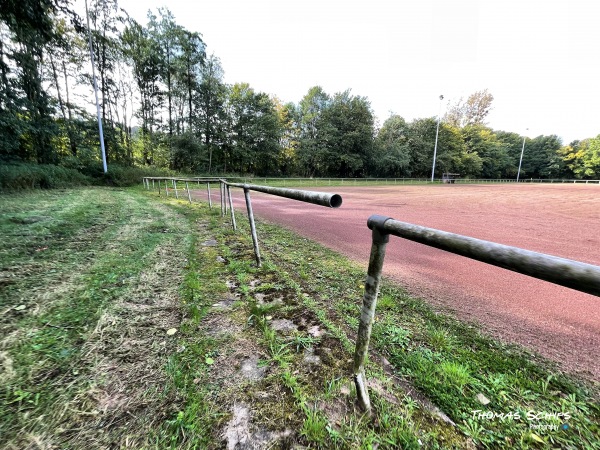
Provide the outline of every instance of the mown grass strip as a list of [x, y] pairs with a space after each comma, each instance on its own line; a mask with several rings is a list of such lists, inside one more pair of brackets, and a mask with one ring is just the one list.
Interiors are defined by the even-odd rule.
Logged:
[[[478, 445], [523, 448], [557, 445], [567, 448], [600, 448], [600, 414], [597, 386], [560, 372], [554, 364], [517, 347], [500, 343], [484, 336], [475, 325], [461, 323], [447, 315], [436, 312], [423, 301], [409, 297], [402, 289], [387, 280], [383, 284], [372, 339], [373, 346], [391, 362], [398, 376], [409, 381], [453, 419], [462, 431]], [[311, 307], [352, 336], [358, 326], [365, 270], [337, 254], [279, 227], [261, 223], [259, 231], [265, 251], [270, 253], [273, 263], [286, 271], [315, 302]], [[482, 393], [491, 403], [483, 405], [477, 395]], [[372, 376], [378, 371], [377, 367], [371, 367]]]
[[[317, 448], [465, 448], [473, 444], [485, 448], [598, 448], [598, 389], [557, 371], [554, 366], [515, 347], [500, 344], [483, 336], [475, 326], [461, 323], [435, 311], [389, 282], [383, 284], [373, 336], [373, 347], [390, 361], [396, 374], [430, 398], [458, 424], [457, 429], [440, 422], [420, 407], [418, 401], [402, 390], [374, 360], [369, 366], [375, 415], [370, 419], [356, 409], [350, 367], [365, 270], [339, 255], [279, 227], [258, 223], [264, 260], [262, 269], [255, 269], [247, 223], [239, 217], [240, 232], [232, 233], [228, 219], [203, 204], [156, 197], [154, 192], [85, 189], [73, 191], [28, 194], [12, 198], [0, 197], [0, 230], [9, 237], [0, 246], [0, 265], [4, 274], [0, 281], [2, 344], [0, 351], [2, 386], [0, 393], [0, 443], [6, 448], [22, 448], [34, 442], [57, 447], [76, 447], [92, 441], [99, 447], [132, 445], [138, 448], [221, 448], [224, 444], [223, 428], [232, 420], [232, 404], [243, 401], [252, 411], [255, 424], [273, 435], [281, 447], [301, 445]], [[229, 383], [219, 373], [233, 370], [219, 365], [235, 356], [239, 342], [250, 342], [268, 375], [258, 382]], [[237, 296], [227, 319], [236, 326], [234, 333], [216, 336], [207, 327], [217, 316], [211, 305], [231, 294]], [[561, 426], [557, 417], [541, 417], [543, 413], [570, 413], [567, 430], [532, 429], [531, 422]], [[135, 391], [127, 400], [110, 393], [119, 378]], [[286, 334], [272, 324], [287, 321], [303, 327]], [[126, 367], [147, 381], [134, 384], [132, 373], [119, 375], [113, 371]], [[152, 318], [159, 312], [167, 314], [168, 326]], [[314, 325], [328, 333], [317, 337], [308, 332]], [[95, 373], [110, 362], [113, 372]], [[485, 407], [478, 398], [479, 393], [491, 401]], [[138, 410], [122, 406], [135, 399]], [[139, 321], [127, 319], [137, 311]], [[319, 355], [320, 365], [308, 361]], [[529, 420], [531, 411], [541, 416]], [[152, 360], [151, 371], [144, 368]]]
[[[2, 198], [2, 202], [9, 205], [0, 221], [3, 230], [9, 238], [3, 242], [0, 265], [12, 272], [11, 283], [3, 288], [2, 347], [6, 360], [10, 361], [11, 372], [2, 372], [3, 387], [0, 393], [0, 435], [6, 446], [17, 448], [31, 440], [57, 445], [71, 435], [69, 420], [74, 414], [69, 405], [77, 403], [76, 398], [88, 390], [93, 368], [86, 363], [82, 352], [103, 313], [120, 299], [128, 295], [130, 285], [153, 261], [146, 258], [158, 247], [176, 238], [166, 226], [165, 214], [145, 198], [120, 191], [101, 189], [83, 189], [76, 191], [22, 194], [14, 198]], [[33, 252], [31, 242], [23, 236], [43, 239], [43, 250]], [[19, 268], [32, 266], [43, 268], [20, 275]], [[26, 228], [30, 224], [36, 226], [33, 230]]]

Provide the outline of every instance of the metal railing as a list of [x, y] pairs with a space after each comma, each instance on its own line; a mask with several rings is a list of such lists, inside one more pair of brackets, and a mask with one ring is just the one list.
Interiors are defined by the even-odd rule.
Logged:
[[387, 243], [390, 235], [397, 236], [493, 265], [594, 295], [600, 296], [600, 267], [593, 265], [465, 236], [398, 221], [385, 216], [373, 215], [368, 220], [367, 225], [372, 231], [372, 244], [354, 358], [353, 374], [360, 406], [369, 413], [371, 409], [365, 374], [365, 367]]
[[[384, 216], [374, 215], [368, 218], [367, 225], [372, 231], [372, 244], [354, 357], [353, 374], [359, 404], [365, 411], [370, 412], [371, 408], [366, 379], [365, 368], [387, 244], [391, 235], [414, 241], [426, 245], [567, 287], [593, 295], [600, 296], [600, 267], [580, 262], [434, 229], [398, 221]], [[211, 183], [220, 183], [221, 216], [226, 216], [229, 207], [233, 229], [237, 230], [231, 192], [231, 187], [243, 189], [257, 265], [261, 267], [261, 259], [250, 193], [254, 191], [333, 208], [341, 207], [342, 197], [336, 194], [242, 183], [233, 183], [221, 178], [191, 178], [145, 177], [143, 181], [146, 188], [154, 187], [158, 181], [158, 193], [161, 194], [161, 181], [165, 182], [165, 195], [169, 195], [169, 180], [178, 199], [177, 182], [184, 182], [190, 203], [192, 202], [189, 183], [207, 184], [209, 206], [212, 207], [210, 188]]]
[[[232, 183], [224, 181], [223, 183], [228, 189], [230, 205], [231, 201], [230, 187], [242, 188], [244, 192], [253, 243], [258, 268], [262, 265], [261, 260], [260, 252], [250, 194], [251, 190], [309, 203], [332, 208], [337, 208], [341, 206], [342, 202], [342, 197], [336, 194], [308, 191], [304, 190], [264, 186], [248, 184]], [[233, 208], [231, 205], [232, 216], [233, 218]]]
[[191, 193], [190, 192], [189, 183], [196, 183], [200, 186], [200, 183], [206, 184], [209, 206], [212, 209], [212, 201], [210, 187], [210, 183], [222, 183], [221, 178], [207, 177], [177, 178], [172, 177], [143, 177], [143, 183], [147, 190], [151, 190], [150, 181], [152, 184], [152, 190], [155, 186], [155, 182], [157, 183], [159, 196], [162, 190], [161, 185], [161, 181], [164, 181], [165, 194], [168, 198], [169, 194], [168, 181], [170, 181], [177, 200], [179, 196], [177, 186], [177, 182], [184, 182], [189, 202], [192, 203]]
[[189, 202], [192, 203], [192, 199], [189, 186], [189, 182], [206, 183], [209, 205], [212, 209], [212, 202], [210, 188], [211, 183], [219, 183], [220, 191], [221, 215], [225, 217], [230, 210], [233, 230], [237, 230], [235, 215], [231, 193], [231, 187], [242, 188], [244, 192], [246, 205], [257, 266], [260, 267], [262, 263], [250, 193], [251, 190], [304, 202], [337, 209], [342, 203], [342, 197], [337, 194], [257, 185], [237, 183], [231, 183], [221, 178], [205, 178], [201, 177], [187, 178], [159, 177], [144, 177], [143, 182], [146, 189], [150, 190], [150, 181], [154, 189], [156, 180], [158, 187], [158, 193], [161, 194], [161, 181], [164, 182], [166, 196], [169, 196], [168, 182], [170, 181], [177, 200], [179, 196], [177, 182], [184, 182]]

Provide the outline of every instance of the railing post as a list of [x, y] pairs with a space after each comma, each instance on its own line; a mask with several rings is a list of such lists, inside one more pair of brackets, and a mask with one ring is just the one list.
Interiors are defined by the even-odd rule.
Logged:
[[165, 188], [167, 198], [169, 196], [168, 189], [168, 183], [166, 179], [164, 180], [165, 182]]
[[209, 206], [210, 209], [212, 209], [212, 203], [210, 187], [210, 182], [208, 182], [207, 185], [207, 191]]
[[227, 215], [228, 211], [228, 201], [227, 197], [228, 191], [228, 187], [226, 183], [223, 183], [224, 204], [225, 206], [225, 216]]
[[177, 181], [174, 179], [172, 179], [172, 182], [174, 189], [176, 197], [177, 200], [178, 198]]
[[255, 224], [252, 207], [251, 203], [250, 192], [248, 188], [244, 188], [244, 192], [247, 209], [251, 232], [255, 254], [257, 262], [257, 267], [261, 267], [261, 259], [256, 230]]
[[158, 181], [158, 193], [160, 197], [161, 195], [161, 191], [160, 180], [156, 180]]
[[220, 200], [221, 212], [221, 216], [224, 217], [224, 202], [223, 187], [223, 183], [224, 182], [220, 181], [220, 187], [219, 185], [220, 191]]
[[360, 407], [367, 413], [371, 413], [371, 406], [368, 392], [367, 381], [365, 373], [365, 367], [370, 339], [372, 326], [374, 318], [380, 281], [385, 256], [386, 246], [389, 241], [389, 234], [383, 233], [378, 229], [377, 224], [380, 220], [383, 224], [388, 217], [377, 216], [373, 224], [372, 231], [372, 244], [364, 295], [359, 327], [357, 337], [354, 359], [353, 374]]
[[187, 192], [188, 194], [188, 198], [191, 205], [192, 202], [191, 196], [188, 183], [187, 181], [185, 183]]
[[152, 187], [154, 190], [155, 185], [155, 181], [153, 177], [152, 182]]
[[231, 213], [232, 225], [234, 231], [238, 230], [237, 229], [233, 204], [230, 187], [231, 186], [227, 185], [226, 188], [228, 192], [229, 204]]

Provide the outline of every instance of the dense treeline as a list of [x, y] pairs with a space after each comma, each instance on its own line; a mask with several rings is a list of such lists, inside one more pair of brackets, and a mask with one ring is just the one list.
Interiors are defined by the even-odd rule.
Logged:
[[[316, 85], [297, 103], [282, 104], [276, 97], [257, 91], [245, 83], [226, 85], [222, 66], [217, 56], [208, 54], [201, 34], [184, 29], [166, 8], [148, 14], [147, 24], [139, 24], [118, 7], [117, 0], [90, 0], [89, 17], [108, 164], [150, 166], [197, 173], [232, 173], [279, 176], [400, 177], [430, 177], [437, 122], [435, 117], [408, 121], [394, 114], [379, 127], [368, 100], [349, 91], [331, 94]], [[8, 0], [0, 11], [0, 160], [4, 162], [33, 162], [79, 169], [99, 166], [100, 157], [96, 118], [92, 112], [93, 96], [86, 22], [74, 12], [68, 0]], [[520, 134], [489, 129], [484, 122], [492, 106], [493, 96], [485, 90], [451, 106], [440, 124], [436, 176], [449, 171], [467, 177], [501, 178], [516, 177], [523, 140]], [[600, 178], [600, 136], [564, 145], [556, 135], [526, 139], [521, 176], [539, 178]]]

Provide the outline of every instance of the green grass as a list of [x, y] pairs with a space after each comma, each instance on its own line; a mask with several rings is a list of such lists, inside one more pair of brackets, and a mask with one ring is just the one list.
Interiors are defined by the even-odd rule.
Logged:
[[[409, 297], [402, 289], [384, 280], [378, 304], [371, 346], [391, 362], [398, 377], [409, 382], [428, 397], [457, 423], [460, 429], [482, 447], [533, 448], [558, 446], [562, 448], [600, 448], [600, 411], [598, 407], [598, 384], [563, 374], [554, 364], [515, 346], [503, 344], [484, 336], [475, 325], [465, 324], [432, 310], [422, 301]], [[349, 336], [357, 327], [362, 295], [361, 282], [365, 276], [365, 271], [336, 254], [305, 239], [295, 237], [292, 233], [269, 224], [261, 224], [258, 229], [264, 245], [271, 253], [277, 266], [285, 269], [288, 275], [301, 272], [305, 277], [296, 277], [299, 289], [311, 298], [314, 310]], [[528, 411], [557, 413], [567, 411], [571, 413], [568, 430], [539, 431], [529, 427], [537, 422], [526, 419]], [[507, 413], [519, 411], [522, 421], [473, 419], [473, 412], [478, 410]], [[485, 407], [477, 400], [477, 394], [484, 394], [492, 402]], [[368, 368], [373, 376], [378, 376], [378, 365], [371, 364]], [[320, 280], [316, 284], [305, 280]]]
[[[106, 415], [105, 421], [124, 413], [118, 406], [122, 394], [115, 393], [116, 383], [129, 384], [128, 402], [144, 411], [146, 404], [160, 409], [178, 398], [175, 392], [161, 392], [168, 374], [176, 386], [179, 380], [175, 361], [161, 358], [164, 351], [170, 352], [173, 342], [159, 344], [155, 335], [165, 333], [158, 328], [176, 320], [169, 308], [161, 309], [161, 301], [177, 304], [177, 286], [164, 288], [171, 277], [180, 278], [184, 269], [179, 254], [186, 254], [192, 244], [186, 217], [134, 191], [128, 192], [104, 189], [81, 189], [77, 190], [41, 192], [0, 197], [1, 209], [0, 230], [5, 238], [0, 244], [0, 265], [5, 275], [0, 292], [1, 330], [4, 359], [0, 397], [0, 440], [5, 448], [23, 448], [32, 442], [48, 445], [81, 445], [90, 437], [101, 447], [114, 439], [126, 439], [130, 442], [145, 445], [153, 441], [151, 434], [160, 418], [144, 414], [128, 423], [131, 427], [108, 427], [103, 438], [93, 431], [99, 416]], [[142, 354], [156, 359], [139, 367], [133, 363]], [[176, 430], [187, 416], [183, 415], [168, 426]], [[139, 383], [136, 378], [145, 374], [151, 382]], [[168, 265], [157, 264], [157, 257], [167, 259]], [[184, 412], [198, 411], [192, 403]], [[108, 410], [101, 414], [99, 407], [103, 402]], [[116, 380], [114, 372], [118, 366], [122, 371]]]
[[[485, 337], [477, 328], [438, 313], [384, 280], [373, 330], [372, 353], [367, 370], [374, 413], [370, 418], [357, 409], [355, 389], [350, 376], [365, 270], [337, 254], [279, 227], [259, 222], [258, 231], [264, 264], [256, 268], [246, 219], [239, 214], [237, 234], [215, 208], [139, 190], [85, 189], [0, 196], [0, 233], [0, 332], [0, 448], [44, 447], [223, 448], [237, 408], [245, 405], [250, 413], [250, 438], [258, 441], [269, 435], [275, 448], [374, 448], [599, 448], [598, 387], [561, 373], [555, 366], [516, 347], [504, 345]], [[568, 430], [547, 430], [530, 427], [530, 413], [570, 413]], [[424, 395], [456, 422], [456, 427], [440, 422], [421, 399]], [[262, 374], [254, 379], [241, 376], [241, 366], [252, 356]], [[542, 418], [535, 423], [563, 425], [559, 419]], [[513, 419], [485, 417], [490, 413], [513, 414]], [[378, 361], [382, 355], [392, 364], [386, 370]], [[486, 407], [476, 399], [479, 393], [491, 401]], [[217, 246], [203, 244], [215, 239]]]

